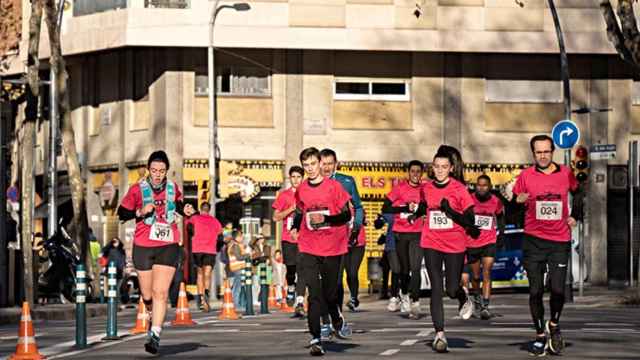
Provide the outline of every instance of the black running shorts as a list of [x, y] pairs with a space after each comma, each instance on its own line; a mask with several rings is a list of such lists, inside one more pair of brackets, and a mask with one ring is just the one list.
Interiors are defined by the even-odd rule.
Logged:
[[216, 256], [215, 254], [199, 253], [193, 253], [194, 261], [195, 266], [201, 268], [207, 266], [215, 267]]
[[488, 244], [484, 246], [477, 248], [467, 248], [467, 263], [472, 264], [477, 262], [486, 257], [490, 257], [495, 258], [496, 256], [496, 244], [494, 243], [492, 244]]
[[293, 266], [297, 265], [298, 253], [299, 253], [298, 249], [298, 245], [290, 242], [282, 241], [282, 252], [284, 264], [288, 266]]
[[178, 244], [172, 244], [159, 247], [146, 247], [138, 246], [134, 244], [133, 249], [133, 261], [136, 269], [142, 271], [151, 270], [154, 265], [162, 265], [176, 268], [178, 264], [179, 251], [181, 251]]

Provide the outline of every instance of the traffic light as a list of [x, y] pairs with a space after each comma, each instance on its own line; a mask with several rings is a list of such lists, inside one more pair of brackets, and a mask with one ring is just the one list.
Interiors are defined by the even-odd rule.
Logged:
[[576, 149], [575, 156], [574, 174], [575, 174], [577, 180], [581, 183], [587, 181], [588, 177], [589, 170], [588, 151], [585, 146], [581, 146]]

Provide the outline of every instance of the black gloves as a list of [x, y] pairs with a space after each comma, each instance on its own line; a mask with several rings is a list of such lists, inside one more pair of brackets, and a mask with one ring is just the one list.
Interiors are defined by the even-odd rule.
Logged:
[[374, 221], [374, 228], [377, 230], [379, 230], [383, 228], [386, 223], [386, 222], [382, 214], [378, 214], [376, 219]]
[[377, 242], [378, 245], [384, 245], [386, 242], [386, 234], [381, 234], [378, 239]]
[[352, 230], [349, 237], [349, 246], [355, 246], [357, 243], [359, 232], [360, 231]]

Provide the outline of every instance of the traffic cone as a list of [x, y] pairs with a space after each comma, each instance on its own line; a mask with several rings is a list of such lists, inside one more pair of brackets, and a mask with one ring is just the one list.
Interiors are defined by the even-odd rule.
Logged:
[[139, 334], [148, 332], [150, 322], [149, 315], [143, 300], [141, 296], [140, 298], [136, 323], [134, 329], [133, 327], [130, 331], [131, 334]]
[[292, 313], [295, 311], [293, 307], [288, 306], [286, 299], [287, 293], [286, 287], [283, 287], [282, 292], [282, 301], [280, 306], [280, 310], [285, 313]]
[[171, 324], [175, 326], [191, 326], [196, 324], [192, 319], [189, 308], [184, 282], [181, 282], [180, 289], [176, 311], [176, 317]]
[[225, 280], [223, 285], [224, 289], [224, 293], [222, 309], [218, 319], [223, 320], [236, 320], [240, 318], [236, 312], [235, 307], [233, 301], [233, 297], [231, 289], [229, 285], [229, 279]]
[[18, 340], [16, 348], [16, 352], [9, 357], [10, 360], [31, 360], [46, 359], [38, 351], [35, 338], [35, 334], [30, 313], [29, 302], [23, 302], [21, 318], [18, 335]]
[[276, 309], [280, 306], [277, 301], [276, 298], [276, 292], [275, 285], [271, 285], [270, 288], [268, 299], [268, 307], [271, 309]]

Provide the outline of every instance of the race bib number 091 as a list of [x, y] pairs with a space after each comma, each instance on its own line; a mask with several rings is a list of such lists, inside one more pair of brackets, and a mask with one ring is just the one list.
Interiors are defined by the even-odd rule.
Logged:
[[444, 230], [453, 228], [453, 224], [452, 220], [448, 218], [444, 212], [435, 210], [431, 210], [429, 214], [429, 228], [433, 230]]
[[558, 201], [536, 201], [536, 220], [552, 220], [556, 221], [562, 219], [562, 215], [563, 209], [562, 202]]
[[150, 240], [156, 241], [167, 242], [173, 242], [173, 235], [171, 225], [164, 223], [155, 222], [152, 226], [150, 234]]
[[492, 230], [493, 222], [493, 217], [489, 216], [485, 216], [477, 215], [475, 217], [475, 224], [479, 229], [484, 230]]

